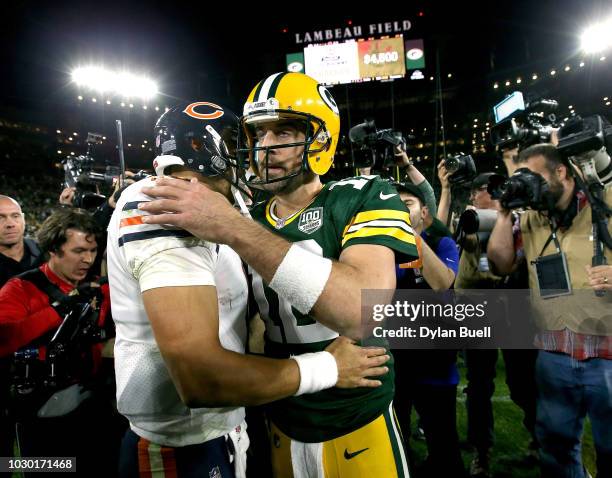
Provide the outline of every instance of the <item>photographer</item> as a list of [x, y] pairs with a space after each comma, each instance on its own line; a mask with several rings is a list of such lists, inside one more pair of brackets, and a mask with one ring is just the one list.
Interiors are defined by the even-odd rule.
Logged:
[[[437, 173], [441, 186], [441, 193], [437, 213], [437, 219], [447, 226], [450, 224], [454, 214], [461, 209], [468, 199], [466, 195], [472, 182], [477, 175], [476, 165], [471, 155], [466, 155], [461, 153], [451, 156], [441, 160], [437, 167]], [[451, 227], [455, 225], [454, 221]]]
[[[93, 218], [99, 227], [103, 232], [107, 227], [118, 199], [123, 191], [131, 184], [147, 176], [142, 173], [134, 173], [131, 171], [125, 171], [125, 180], [122, 187], [117, 178], [113, 178], [114, 187], [108, 198], [93, 211]], [[73, 207], [80, 207], [78, 198], [84, 193], [79, 193], [77, 186], [66, 186], [59, 195], [59, 204], [64, 206]]]
[[[539, 349], [536, 366], [536, 380], [538, 388], [536, 433], [541, 447], [541, 462], [543, 477], [584, 477], [586, 473], [582, 465], [580, 444], [585, 415], [589, 414], [597, 456], [598, 476], [612, 476], [612, 386], [609, 378], [612, 374], [612, 330], [603, 320], [610, 309], [609, 296], [597, 297], [585, 290], [609, 291], [612, 280], [612, 265], [591, 266], [593, 253], [591, 206], [572, 174], [572, 169], [553, 144], [537, 144], [524, 149], [518, 157], [518, 165], [529, 169], [514, 173], [524, 176], [537, 172], [536, 180], [523, 181], [529, 194], [535, 197], [533, 209], [521, 214], [518, 233], [514, 234], [511, 212], [503, 208], [498, 215], [488, 250], [488, 256], [497, 271], [507, 274], [523, 254], [526, 259], [529, 273], [529, 286], [537, 297], [533, 303], [542, 327], [535, 340]], [[608, 186], [603, 194], [606, 205], [612, 204], [612, 188]], [[610, 249], [605, 249], [606, 262], [611, 263], [612, 255]]]
[[[419, 191], [422, 196], [424, 205], [427, 209], [430, 216], [435, 217], [437, 213], [436, 200], [434, 191], [431, 185], [426, 179], [424, 175], [420, 172], [408, 157], [404, 146], [401, 144], [394, 148], [395, 163], [400, 169], [404, 171], [405, 178], [409, 180]], [[425, 226], [429, 227], [430, 223]]]
[[[43, 223], [38, 235], [40, 247], [50, 258], [39, 268], [30, 270], [8, 281], [0, 291], [0, 357], [14, 356], [14, 409], [18, 416], [18, 439], [22, 456], [77, 456], [81, 472], [94, 465], [98, 468], [101, 460], [96, 457], [108, 450], [110, 444], [105, 433], [109, 426], [108, 417], [110, 403], [100, 403], [95, 394], [82, 385], [94, 382], [100, 363], [102, 341], [85, 339], [79, 334], [87, 325], [91, 331], [102, 331], [110, 308], [108, 286], [83, 283], [97, 255], [96, 236], [98, 229], [88, 213], [80, 210], [63, 209], [56, 212]], [[26, 357], [25, 369], [23, 376], [18, 376], [20, 358]], [[69, 318], [74, 329], [67, 328]]]
[[[459, 289], [490, 289], [527, 287], [521, 283], [520, 267], [510, 276], [501, 276], [490, 269], [486, 254], [488, 246], [491, 242], [489, 234], [500, 206], [498, 201], [493, 199], [487, 189], [489, 181], [494, 173], [482, 173], [472, 181], [470, 189], [470, 204], [459, 220], [458, 229], [459, 236], [458, 241], [462, 249], [455, 287]], [[468, 441], [476, 450], [470, 466], [470, 475], [475, 476], [489, 476], [491, 451], [494, 441], [494, 425], [493, 406], [491, 400], [494, 392], [498, 353], [498, 349], [466, 349], [465, 354], [468, 385], [466, 389], [467, 399], [466, 403], [468, 419]], [[524, 424], [532, 438], [527, 455], [529, 459], [535, 458], [537, 446], [534, 429], [535, 423], [535, 393], [534, 370], [535, 354], [530, 350], [517, 350], [503, 349], [502, 353], [506, 371], [506, 382], [510, 391], [511, 398], [524, 412]], [[445, 175], [444, 166], [439, 168], [439, 175]]]

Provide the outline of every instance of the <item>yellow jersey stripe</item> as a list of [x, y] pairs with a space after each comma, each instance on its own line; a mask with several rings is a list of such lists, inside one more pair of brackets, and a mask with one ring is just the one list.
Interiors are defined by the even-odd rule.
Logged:
[[369, 211], [364, 211], [357, 214], [351, 224], [352, 225], [358, 223], [365, 222], [373, 220], [382, 219], [395, 219], [404, 220], [408, 224], [410, 224], [410, 217], [409, 213], [405, 211], [395, 210], [371, 210]]
[[[314, 197], [312, 201], [305, 206], [303, 208], [292, 214], [283, 220], [279, 217], [280, 221], [275, 219], [271, 212], [272, 206], [276, 203], [274, 198], [270, 199], [266, 206], [266, 218], [271, 225], [278, 229], [283, 227], [289, 224], [299, 217], [302, 212], [306, 209], [313, 203], [317, 196]], [[279, 228], [279, 221], [283, 224]]]
[[342, 247], [348, 241], [355, 238], [359, 238], [375, 236], [389, 236], [404, 242], [415, 245], [416, 241], [414, 235], [407, 232], [399, 228], [391, 227], [386, 228], [380, 227], [370, 227], [366, 228], [363, 228], [355, 232], [345, 235], [342, 241]]

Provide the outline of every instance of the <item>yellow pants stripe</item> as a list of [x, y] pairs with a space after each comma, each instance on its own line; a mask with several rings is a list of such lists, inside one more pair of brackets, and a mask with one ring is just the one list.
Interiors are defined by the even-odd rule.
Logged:
[[304, 443], [291, 439], [279, 430], [275, 425], [271, 423], [271, 453], [274, 478], [364, 478], [368, 477], [409, 478], [407, 463], [399, 428], [393, 417], [392, 404], [388, 410], [368, 424], [346, 435], [319, 444]]

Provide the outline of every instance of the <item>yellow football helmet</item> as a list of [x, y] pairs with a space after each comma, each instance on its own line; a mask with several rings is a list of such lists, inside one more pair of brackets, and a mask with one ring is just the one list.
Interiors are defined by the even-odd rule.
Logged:
[[[281, 72], [272, 75], [259, 82], [251, 92], [244, 106], [243, 115], [240, 120], [240, 126], [238, 150], [243, 159], [248, 160], [253, 171], [258, 179], [251, 182], [252, 186], [284, 180], [309, 170], [318, 175], [324, 175], [331, 167], [339, 138], [340, 122], [338, 106], [327, 89], [312, 78], [302, 73]], [[262, 168], [258, 156], [258, 152], [265, 151], [267, 165], [267, 156], [271, 149], [304, 145], [304, 152], [301, 171], [268, 181], [267, 166]], [[262, 147], [258, 145], [255, 130], [259, 122], [294, 121], [302, 122], [306, 136], [303, 142]]]

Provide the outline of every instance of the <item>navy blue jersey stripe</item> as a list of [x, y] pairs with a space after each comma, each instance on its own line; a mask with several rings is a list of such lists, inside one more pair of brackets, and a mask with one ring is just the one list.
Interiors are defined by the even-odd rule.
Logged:
[[142, 201], [138, 201], [128, 202], [123, 206], [122, 211], [126, 211], [131, 210], [138, 209], [138, 204], [145, 202], [149, 202], [150, 201], [143, 200]]
[[190, 232], [183, 230], [175, 230], [158, 229], [154, 230], [126, 234], [119, 238], [118, 243], [121, 248], [125, 243], [140, 240], [162, 237], [177, 237], [179, 238], [194, 237]]

